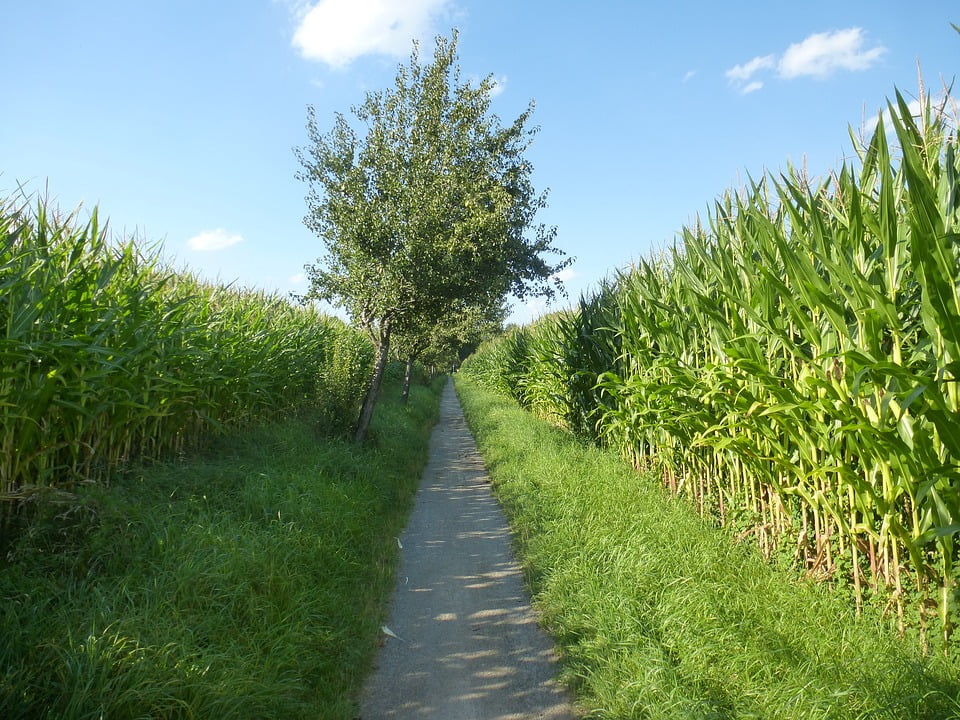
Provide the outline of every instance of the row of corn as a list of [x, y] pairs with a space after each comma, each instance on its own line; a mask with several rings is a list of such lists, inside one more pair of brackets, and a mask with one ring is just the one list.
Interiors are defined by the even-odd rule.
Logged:
[[88, 222], [79, 222], [76, 215], [60, 216], [45, 202], [11, 197], [0, 201], [0, 515], [7, 515], [22, 500], [81, 481], [101, 480], [126, 460], [169, 457], [199, 444], [208, 435], [256, 421], [274, 419], [311, 407], [342, 422], [351, 422], [373, 354], [368, 340], [339, 321], [293, 305], [277, 296], [214, 285], [164, 267], [155, 251], [143, 251], [133, 239], [114, 243], [93, 212]]
[[480, 348], [462, 369], [576, 432], [619, 450], [638, 467], [656, 469], [670, 488], [744, 537], [752, 536], [765, 553], [849, 589], [853, 602], [880, 605], [904, 632], [916, 633], [924, 646], [950, 650], [952, 628], [960, 616], [960, 169], [955, 117], [928, 103], [917, 118], [899, 94], [867, 143], [853, 139], [857, 158], [820, 183], [792, 170], [722, 197], [704, 221], [683, 230], [674, 249], [622, 272], [573, 310], [552, 315]]

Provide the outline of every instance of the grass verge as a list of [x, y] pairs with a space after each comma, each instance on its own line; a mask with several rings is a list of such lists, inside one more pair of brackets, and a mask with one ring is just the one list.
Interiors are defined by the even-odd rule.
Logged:
[[129, 473], [107, 488], [90, 488], [80, 502], [32, 523], [0, 562], [0, 718], [353, 718], [355, 700], [377, 644], [379, 627], [392, 586], [398, 536], [406, 519], [428, 451], [429, 431], [436, 419], [441, 383], [429, 388], [413, 388], [408, 406], [398, 404], [399, 389], [386, 386], [365, 448], [320, 435], [309, 419], [273, 424], [222, 441], [199, 457]]
[[509, 514], [522, 560], [543, 620], [557, 640], [564, 659], [564, 673], [589, 717], [670, 719], [711, 718], [960, 718], [960, 670], [941, 658], [921, 658], [912, 643], [899, 640], [886, 621], [876, 616], [855, 617], [845, 599], [769, 565], [753, 547], [736, 543], [728, 532], [709, 525], [688, 505], [670, 498], [651, 478], [639, 477], [612, 454], [590, 447], [520, 409], [515, 402], [481, 388], [460, 375], [456, 384], [467, 419], [487, 464], [497, 494]]

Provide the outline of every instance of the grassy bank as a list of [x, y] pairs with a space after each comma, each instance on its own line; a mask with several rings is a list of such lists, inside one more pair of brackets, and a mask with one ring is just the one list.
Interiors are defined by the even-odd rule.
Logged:
[[846, 599], [767, 564], [757, 549], [701, 518], [690, 504], [673, 498], [653, 479], [638, 476], [612, 453], [590, 447], [520, 409], [515, 402], [485, 390], [460, 375], [457, 388], [500, 499], [511, 517], [521, 556], [545, 622], [556, 636], [565, 661], [565, 673], [592, 718], [937, 718], [960, 717], [960, 672], [939, 658], [921, 658], [914, 644], [898, 640], [891, 626], [868, 611], [859, 620]]
[[0, 567], [0, 718], [353, 718], [353, 701], [376, 646], [382, 610], [391, 589], [397, 536], [402, 528], [426, 457], [429, 431], [436, 417], [440, 385], [431, 388], [414, 388], [408, 406], [398, 404], [399, 389], [387, 386], [374, 419], [371, 441], [363, 448], [318, 434], [316, 418], [283, 421], [220, 440], [201, 456], [126, 473], [109, 488], [93, 488], [82, 494], [82, 503], [52, 511], [21, 534]]

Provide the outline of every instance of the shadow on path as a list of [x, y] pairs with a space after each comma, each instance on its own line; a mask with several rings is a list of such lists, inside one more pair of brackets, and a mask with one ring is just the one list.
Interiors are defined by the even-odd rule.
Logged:
[[519, 567], [513, 559], [509, 530], [501, 508], [491, 493], [484, 466], [464, 419], [452, 382], [448, 382], [442, 397], [440, 419], [431, 436], [430, 456], [407, 528], [402, 536], [401, 563], [388, 626], [400, 639], [386, 637], [376, 668], [363, 690], [361, 720], [432, 718], [450, 720], [570, 720], [575, 717], [565, 693], [553, 679], [557, 669], [552, 643], [541, 631], [528, 600]]

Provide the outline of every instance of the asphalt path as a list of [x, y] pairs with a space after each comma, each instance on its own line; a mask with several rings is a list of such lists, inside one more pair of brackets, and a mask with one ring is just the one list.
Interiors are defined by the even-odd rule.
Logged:
[[443, 391], [439, 422], [432, 432], [429, 458], [407, 527], [399, 539], [402, 547], [398, 581], [376, 666], [362, 693], [361, 720], [423, 720], [571, 720], [575, 717], [566, 694], [554, 679], [558, 668], [552, 642], [540, 629], [512, 551], [510, 532], [502, 510], [490, 491], [488, 476], [466, 423], [451, 381]]

